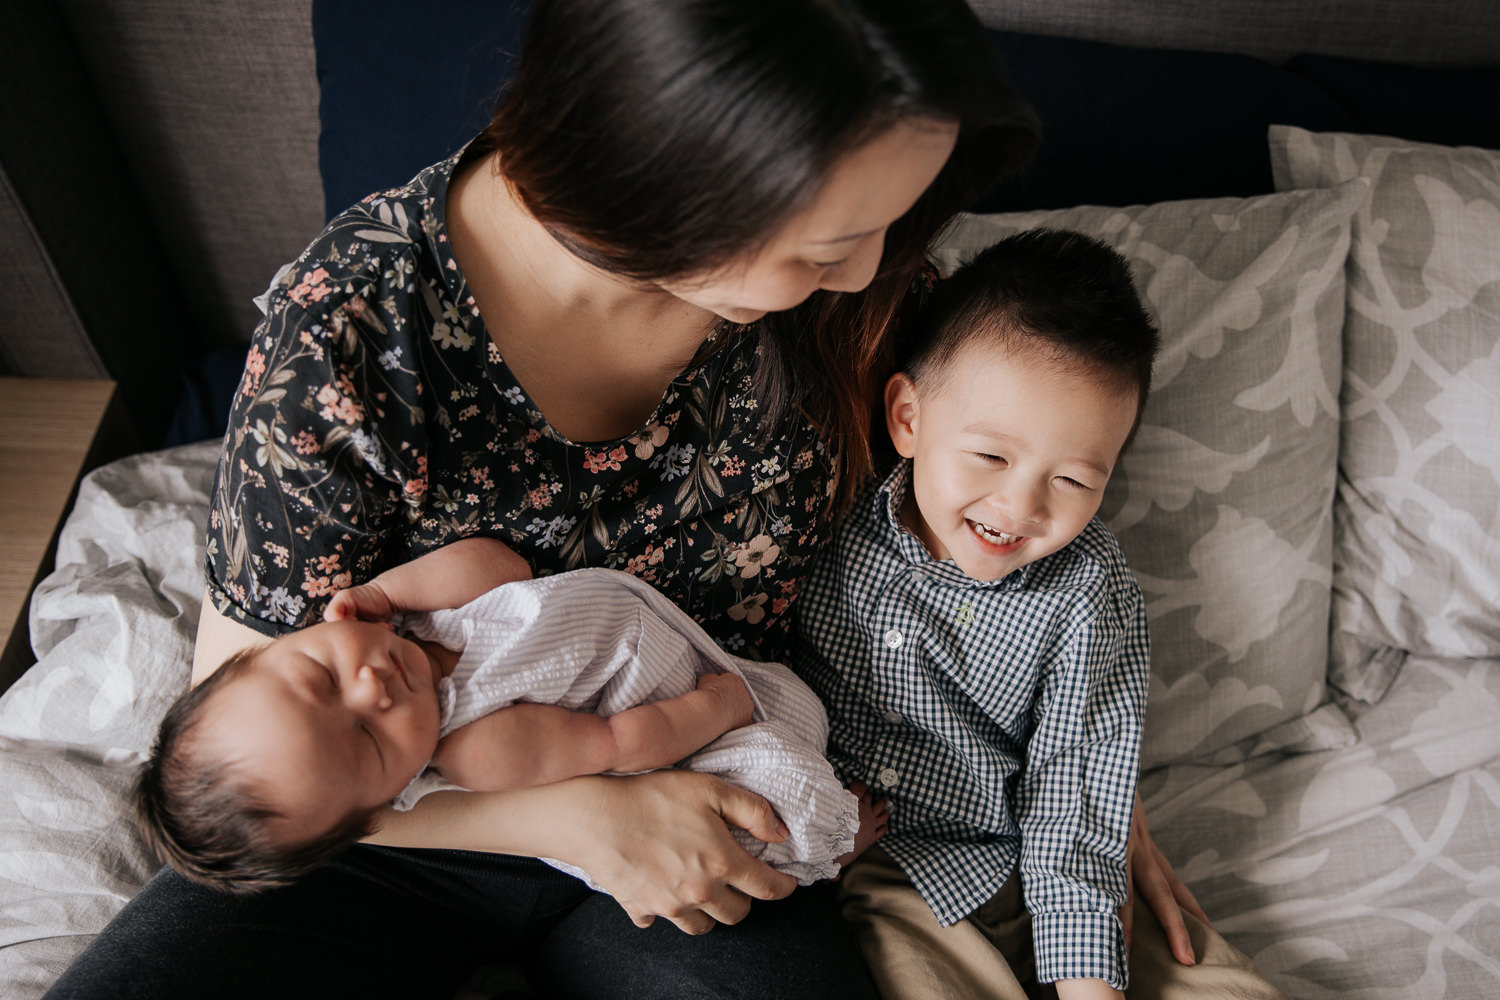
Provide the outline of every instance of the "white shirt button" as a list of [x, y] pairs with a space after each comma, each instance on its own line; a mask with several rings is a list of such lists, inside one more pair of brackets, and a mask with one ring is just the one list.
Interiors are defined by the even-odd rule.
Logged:
[[905, 721], [903, 717], [900, 713], [893, 710], [889, 710], [883, 713], [884, 720], [889, 723], [896, 724], [900, 724]]
[[895, 769], [887, 767], [881, 770], [877, 777], [879, 783], [886, 788], [893, 788], [899, 783], [899, 774]]
[[902, 633], [898, 630], [893, 628], [886, 632], [883, 637], [886, 645], [893, 650], [898, 649], [902, 644], [904, 640]]

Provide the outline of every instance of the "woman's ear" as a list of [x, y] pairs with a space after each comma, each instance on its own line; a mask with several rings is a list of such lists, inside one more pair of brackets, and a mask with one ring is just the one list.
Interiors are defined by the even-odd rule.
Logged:
[[897, 452], [906, 459], [915, 456], [915, 441], [919, 407], [915, 384], [907, 374], [898, 371], [887, 382], [884, 394], [884, 406], [888, 433]]

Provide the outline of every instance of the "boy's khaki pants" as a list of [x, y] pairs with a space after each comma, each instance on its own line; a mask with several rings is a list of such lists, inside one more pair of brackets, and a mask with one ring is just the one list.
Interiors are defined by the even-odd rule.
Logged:
[[[1034, 979], [1029, 916], [1022, 903], [1019, 878], [1013, 874], [998, 894], [967, 918], [944, 928], [902, 871], [878, 846], [867, 851], [842, 874], [838, 887], [844, 916], [856, 927], [865, 957], [884, 1000], [1029, 1000], [1022, 982]], [[1147, 906], [1136, 903], [1127, 997], [1145, 1000], [1287, 1000], [1284, 994], [1261, 978], [1249, 959], [1192, 916], [1184, 914], [1199, 964], [1183, 967], [1173, 958], [1160, 925]], [[1051, 987], [1032, 983], [1030, 996], [1054, 996]]]

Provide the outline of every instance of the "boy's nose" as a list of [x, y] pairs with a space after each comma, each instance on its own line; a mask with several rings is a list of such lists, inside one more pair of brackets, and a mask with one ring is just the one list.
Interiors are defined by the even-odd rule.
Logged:
[[1045, 517], [1045, 503], [1038, 491], [1022, 484], [1013, 484], [997, 496], [997, 505], [1001, 512], [1018, 527], [1032, 526], [1041, 522]]

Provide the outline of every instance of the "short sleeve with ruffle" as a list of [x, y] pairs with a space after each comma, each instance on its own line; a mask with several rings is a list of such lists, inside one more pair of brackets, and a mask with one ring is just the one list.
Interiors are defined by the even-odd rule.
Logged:
[[827, 537], [834, 462], [824, 439], [799, 416], [761, 435], [765, 413], [754, 388], [761, 357], [752, 331], [730, 331], [670, 384], [654, 413], [632, 435], [608, 442], [572, 442], [553, 430], [517, 382], [487, 334], [450, 247], [443, 221], [447, 183], [462, 154], [425, 170], [404, 187], [369, 197], [335, 219], [269, 291], [266, 317], [255, 332], [226, 437], [208, 527], [208, 589], [219, 612], [269, 635], [315, 623], [332, 592], [458, 538], [481, 534], [500, 538], [528, 559], [538, 576], [587, 565], [622, 569], [654, 585], [697, 620], [724, 647], [741, 655], [781, 658], [788, 612], [811, 558]]

